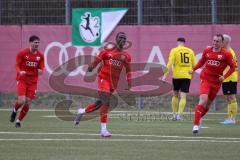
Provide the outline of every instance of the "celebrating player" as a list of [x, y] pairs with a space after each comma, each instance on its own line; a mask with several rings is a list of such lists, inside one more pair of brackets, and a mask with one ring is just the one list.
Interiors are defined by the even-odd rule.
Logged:
[[[172, 78], [173, 90], [172, 105], [172, 109], [173, 115], [172, 120], [181, 120], [181, 114], [183, 113], [186, 103], [186, 96], [189, 91], [190, 84], [192, 76], [188, 71], [192, 69], [196, 62], [193, 50], [189, 48], [184, 46], [185, 42], [185, 38], [181, 37], [177, 39], [178, 46], [177, 47], [172, 49], [170, 53], [169, 60], [167, 65], [167, 69], [163, 77], [163, 80], [165, 80], [168, 74], [170, 69], [172, 68], [173, 72]], [[179, 94], [180, 96], [180, 103], [179, 100]]]
[[[194, 66], [193, 70], [190, 70], [189, 73], [191, 74], [196, 70], [204, 66], [201, 72], [200, 77], [200, 99], [198, 104], [195, 109], [194, 125], [192, 131], [194, 134], [198, 133], [199, 129], [199, 123], [201, 118], [206, 114], [209, 109], [210, 104], [211, 104], [220, 88], [223, 81], [230, 75], [234, 72], [235, 68], [235, 62], [232, 57], [231, 53], [229, 53], [226, 49], [222, 48], [224, 38], [222, 34], [218, 34], [213, 37], [212, 47], [208, 47], [204, 50], [201, 58], [195, 66]], [[223, 75], [223, 71], [229, 64], [230, 69]]]
[[30, 46], [31, 47], [20, 50], [16, 58], [16, 68], [17, 74], [16, 78], [17, 82], [17, 92], [18, 98], [15, 103], [13, 110], [10, 117], [10, 122], [14, 122], [19, 108], [22, 107], [22, 108], [18, 117], [14, 126], [18, 128], [21, 127], [21, 122], [29, 111], [29, 103], [33, 98], [34, 100], [37, 88], [38, 75], [42, 74], [42, 73], [44, 69], [44, 57], [43, 55], [38, 49], [40, 41], [40, 38], [34, 35], [31, 35], [29, 39]]
[[131, 61], [131, 57], [128, 51], [124, 50], [124, 47], [127, 41], [126, 40], [127, 38], [125, 33], [121, 32], [119, 32], [116, 36], [116, 44], [114, 47], [110, 49], [106, 48], [101, 51], [98, 56], [95, 60], [90, 66], [89, 64], [88, 71], [90, 72], [101, 62], [103, 62], [101, 66], [98, 71], [98, 81], [99, 95], [99, 99], [94, 103], [92, 103], [85, 108], [80, 108], [77, 113], [77, 115], [74, 121], [74, 126], [78, 125], [80, 121], [83, 114], [86, 114], [96, 110], [100, 108], [100, 113], [101, 129], [100, 133], [102, 137], [111, 137], [111, 134], [108, 132], [107, 127], [107, 114], [109, 107], [109, 103], [111, 94], [112, 94], [117, 87], [118, 82], [120, 77], [120, 74], [123, 68], [124, 67], [125, 67], [127, 76], [128, 85], [128, 89], [130, 89], [131, 85], [130, 81], [131, 77], [131, 70], [130, 65]]
[[[223, 122], [221, 123], [226, 124], [234, 124], [236, 123], [237, 107], [237, 102], [236, 98], [237, 88], [238, 74], [237, 59], [236, 55], [234, 51], [230, 46], [231, 38], [229, 35], [225, 34], [223, 35], [224, 39], [223, 47], [225, 48], [231, 53], [234, 60], [236, 64], [236, 68], [234, 72], [227, 78], [223, 81], [222, 87], [222, 91], [225, 96], [227, 100], [228, 106], [228, 118]], [[228, 71], [229, 67], [228, 67], [224, 70], [224, 74], [225, 73]]]

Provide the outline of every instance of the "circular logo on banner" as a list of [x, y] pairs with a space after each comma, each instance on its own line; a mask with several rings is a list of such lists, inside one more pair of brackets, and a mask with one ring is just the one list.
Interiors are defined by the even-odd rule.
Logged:
[[94, 42], [100, 35], [99, 30], [100, 32], [100, 18], [98, 16], [92, 17], [90, 12], [86, 12], [85, 11], [84, 16], [81, 16], [81, 20], [79, 25], [79, 29], [80, 35], [85, 42], [90, 43]]

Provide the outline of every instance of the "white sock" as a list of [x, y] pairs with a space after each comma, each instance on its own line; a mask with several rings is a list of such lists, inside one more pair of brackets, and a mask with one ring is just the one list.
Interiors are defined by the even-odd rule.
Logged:
[[177, 113], [174, 112], [173, 114], [173, 118], [176, 118], [177, 117]]
[[80, 114], [84, 114], [85, 112], [85, 108], [79, 108], [77, 113]]
[[101, 131], [103, 131], [107, 130], [107, 124], [105, 123], [101, 123]]
[[17, 124], [19, 122], [20, 124], [20, 120], [18, 119], [16, 120]]

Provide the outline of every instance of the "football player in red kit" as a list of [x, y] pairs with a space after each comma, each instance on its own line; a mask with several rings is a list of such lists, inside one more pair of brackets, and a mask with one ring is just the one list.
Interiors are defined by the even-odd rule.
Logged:
[[131, 81], [130, 83], [131, 75], [131, 69], [130, 65], [131, 61], [131, 57], [128, 51], [124, 50], [124, 46], [127, 38], [125, 33], [121, 32], [119, 32], [116, 36], [116, 44], [114, 48], [110, 50], [106, 48], [101, 51], [98, 56], [95, 60], [90, 66], [89, 64], [88, 71], [91, 72], [101, 61], [102, 63], [103, 64], [99, 67], [98, 72], [98, 81], [99, 99], [94, 103], [92, 103], [85, 108], [80, 108], [74, 121], [74, 126], [78, 125], [83, 114], [87, 114], [88, 113], [96, 110], [100, 108], [100, 113], [101, 129], [100, 133], [102, 137], [110, 137], [111, 135], [108, 131], [106, 126], [107, 122], [107, 114], [109, 107], [109, 102], [111, 94], [112, 94], [117, 87], [121, 72], [124, 66], [125, 67], [127, 76], [126, 78], [128, 82], [128, 90], [131, 86]]
[[[213, 37], [212, 47], [208, 47], [204, 50], [201, 58], [198, 62], [194, 67], [192, 71], [191, 69], [189, 72], [191, 74], [196, 70], [204, 66], [201, 72], [200, 77], [200, 99], [198, 104], [195, 108], [194, 126], [193, 127], [192, 131], [194, 134], [198, 133], [199, 129], [199, 123], [201, 118], [206, 114], [209, 109], [210, 104], [211, 104], [220, 88], [223, 81], [225, 79], [235, 71], [235, 62], [232, 57], [231, 53], [229, 53], [226, 49], [222, 48], [224, 38], [222, 34], [218, 34]], [[231, 68], [223, 75], [224, 70], [228, 65]]]
[[20, 50], [16, 58], [16, 68], [17, 74], [16, 78], [17, 82], [17, 92], [18, 98], [15, 103], [13, 110], [10, 117], [10, 122], [14, 122], [16, 118], [17, 112], [20, 107], [22, 107], [22, 108], [18, 117], [14, 126], [18, 128], [21, 127], [21, 123], [20, 123], [26, 115], [29, 109], [29, 102], [33, 99], [35, 98], [36, 91], [37, 87], [38, 75], [42, 74], [42, 73], [44, 69], [44, 57], [42, 53], [38, 50], [38, 48], [40, 41], [39, 37], [32, 35], [29, 39], [30, 46], [31, 47]]

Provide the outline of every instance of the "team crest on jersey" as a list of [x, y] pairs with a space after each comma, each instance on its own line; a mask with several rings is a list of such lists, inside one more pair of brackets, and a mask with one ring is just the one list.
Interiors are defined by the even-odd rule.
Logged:
[[120, 57], [122, 61], [123, 59], [123, 62], [126, 58], [126, 56], [125, 55], [121, 55]]
[[26, 56], [24, 57], [27, 59], [30, 57]]
[[36, 58], [37, 61], [40, 61], [40, 57], [38, 55]]
[[222, 59], [222, 55], [218, 55], [218, 59], [221, 60]]
[[104, 56], [108, 59], [112, 58], [112, 55], [108, 53]]

